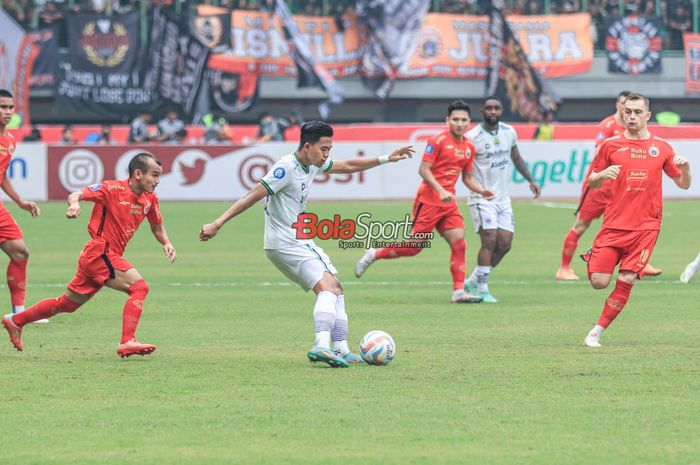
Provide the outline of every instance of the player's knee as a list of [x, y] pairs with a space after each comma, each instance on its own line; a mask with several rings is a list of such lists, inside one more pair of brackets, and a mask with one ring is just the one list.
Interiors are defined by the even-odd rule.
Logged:
[[460, 240], [455, 241], [450, 244], [451, 249], [454, 253], [458, 253], [465, 254], [466, 252], [466, 243], [464, 239], [460, 239]]
[[10, 255], [11, 260], [16, 261], [27, 261], [29, 257], [29, 252], [28, 248], [24, 247], [24, 248], [13, 251]]
[[600, 276], [591, 276], [590, 280], [591, 286], [595, 289], [604, 289], [608, 287], [611, 279], [610, 277]]
[[483, 239], [482, 242], [482, 248], [488, 249], [489, 251], [493, 251], [496, 249], [497, 243], [496, 237], [495, 236], [493, 237], [488, 237]]
[[148, 285], [144, 279], [141, 279], [132, 284], [128, 289], [127, 292], [130, 296], [140, 298], [142, 301], [146, 297], [150, 289]]

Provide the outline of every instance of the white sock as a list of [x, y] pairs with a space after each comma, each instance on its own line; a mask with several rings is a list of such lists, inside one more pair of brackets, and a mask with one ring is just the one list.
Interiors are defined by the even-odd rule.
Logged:
[[691, 262], [688, 266], [692, 268], [694, 273], [698, 271], [699, 268], [700, 270], [700, 253], [699, 253], [693, 262]]
[[22, 312], [25, 310], [25, 306], [24, 305], [21, 305], [17, 306], [12, 306], [12, 313], [14, 314]]
[[490, 266], [477, 266], [477, 292], [488, 292], [488, 285], [489, 277], [492, 267]]
[[315, 345], [321, 347], [330, 348], [331, 331], [335, 320], [335, 306], [337, 299], [336, 295], [328, 291], [322, 291], [317, 295], [317, 299], [313, 313], [315, 328]]
[[339, 295], [335, 303], [335, 321], [332, 330], [332, 334], [334, 353], [338, 354], [342, 356], [350, 352], [347, 341], [348, 337], [348, 318], [345, 307], [344, 295]]
[[473, 285], [477, 284], [477, 281], [478, 267], [475, 267], [470, 276], [466, 279], [465, 280], [465, 285], [469, 283]]
[[595, 326], [588, 334], [588, 336], [593, 337], [597, 339], [600, 337], [605, 328], [599, 325], [595, 325]]

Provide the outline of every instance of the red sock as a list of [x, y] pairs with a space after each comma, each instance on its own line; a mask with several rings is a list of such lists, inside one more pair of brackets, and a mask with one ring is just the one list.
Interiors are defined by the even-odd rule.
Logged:
[[26, 310], [22, 312], [13, 315], [12, 320], [15, 325], [21, 327], [31, 322], [46, 318], [50, 318], [59, 313], [68, 313], [73, 312], [82, 305], [77, 303], [63, 296], [43, 300]]
[[141, 279], [131, 285], [128, 289], [129, 298], [124, 305], [123, 314], [123, 322], [121, 344], [135, 338], [135, 334], [140, 318], [144, 301], [149, 291], [149, 288], [145, 280]]
[[566, 236], [563, 245], [561, 265], [562, 268], [569, 268], [577, 247], [578, 245], [578, 241], [580, 236], [571, 229]]
[[392, 259], [407, 256], [414, 256], [421, 252], [423, 248], [415, 247], [385, 247], [387, 248], [382, 248], [375, 251], [375, 259], [379, 260], [382, 259]]
[[452, 244], [451, 245], [451, 250], [450, 269], [453, 281], [453, 290], [459, 290], [463, 289], [466, 269], [466, 260], [465, 256], [466, 252], [466, 244], [463, 239]]
[[26, 276], [27, 260], [18, 261], [14, 260], [10, 260], [7, 270], [7, 282], [11, 297], [11, 302], [12, 306], [23, 306], [25, 302], [26, 288]]
[[617, 279], [615, 288], [606, 300], [604, 306], [603, 310], [598, 322], [598, 325], [607, 328], [615, 319], [623, 309], [629, 298], [633, 284], [629, 284]]

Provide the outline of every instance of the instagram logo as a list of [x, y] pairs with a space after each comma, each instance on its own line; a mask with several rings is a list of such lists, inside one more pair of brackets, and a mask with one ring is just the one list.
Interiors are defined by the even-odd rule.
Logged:
[[59, 178], [61, 183], [65, 189], [72, 192], [92, 184], [102, 181], [104, 174], [104, 167], [99, 157], [89, 150], [82, 149], [78, 149], [70, 152], [63, 158], [59, 166]]

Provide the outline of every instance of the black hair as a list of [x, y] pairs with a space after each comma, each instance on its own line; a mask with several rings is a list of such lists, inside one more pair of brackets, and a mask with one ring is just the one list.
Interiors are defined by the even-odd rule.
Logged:
[[627, 97], [632, 93], [631, 91], [623, 90], [618, 94], [617, 99], [618, 100], [622, 97], [628, 98]]
[[130, 161], [128, 166], [129, 176], [133, 176], [134, 172], [138, 170], [145, 173], [148, 168], [148, 160], [153, 159], [157, 165], [162, 166], [162, 162], [154, 157], [152, 154], [145, 152], [141, 152], [134, 156]]
[[311, 121], [304, 123], [301, 127], [301, 131], [299, 148], [303, 147], [305, 143], [314, 144], [319, 141], [323, 137], [333, 137], [333, 130], [331, 126], [324, 122], [320, 121]]
[[494, 95], [490, 95], [490, 96], [485, 97], [482, 102], [482, 106], [484, 106], [488, 100], [495, 100], [499, 102], [502, 106], [502, 102], [500, 98]]
[[447, 116], [449, 117], [453, 111], [459, 110], [466, 111], [471, 117], [471, 113], [469, 105], [464, 101], [462, 100], [457, 100], [452, 102], [451, 102], [447, 109]]
[[9, 91], [5, 89], [0, 89], [0, 97], [11, 98], [13, 98], [13, 94]]

